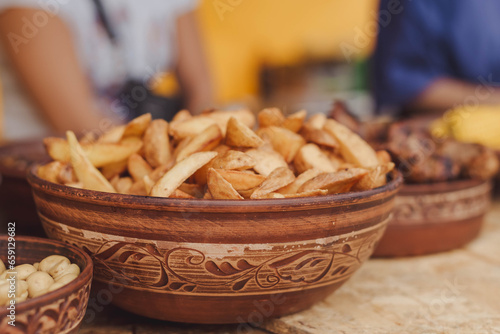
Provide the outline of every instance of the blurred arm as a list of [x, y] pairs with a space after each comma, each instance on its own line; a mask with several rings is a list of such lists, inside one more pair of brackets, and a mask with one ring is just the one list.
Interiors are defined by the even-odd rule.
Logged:
[[177, 33], [178, 53], [177, 58], [178, 67], [177, 69], [184, 94], [187, 99], [188, 109], [194, 113], [198, 113], [212, 106], [213, 102], [213, 92], [211, 79], [199, 32], [199, 28], [195, 13], [192, 11], [178, 18], [177, 25]]
[[31, 19], [38, 9], [14, 8], [4, 12], [0, 16], [0, 37], [13, 63], [17, 73], [27, 89], [30, 96], [56, 132], [62, 132], [69, 129], [80, 133], [86, 130], [97, 130], [101, 119], [94, 105], [94, 99], [91, 87], [78, 61], [70, 31], [64, 22], [56, 16], [50, 17], [47, 24], [39, 28], [37, 34], [32, 38], [25, 38], [26, 43], [20, 44], [16, 48], [9, 40], [9, 35], [15, 34], [23, 38], [22, 28], [24, 24], [23, 18]]
[[432, 83], [420, 94], [408, 104], [408, 109], [429, 112], [442, 112], [461, 104], [475, 103], [486, 104], [500, 104], [500, 88], [482, 86], [476, 85], [459, 80], [450, 78], [443, 78], [436, 80]]

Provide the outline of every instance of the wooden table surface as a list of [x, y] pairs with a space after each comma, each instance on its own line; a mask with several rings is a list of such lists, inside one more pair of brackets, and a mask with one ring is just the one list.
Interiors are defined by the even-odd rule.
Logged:
[[225, 333], [229, 334], [252, 333], [328, 334], [343, 333], [365, 334], [392, 333], [405, 334], [413, 333], [426, 334], [443, 333], [500, 334], [500, 200], [497, 199], [486, 219], [480, 236], [466, 247], [449, 252], [426, 256], [394, 259], [371, 259], [342, 287], [323, 301], [306, 311], [266, 322], [259, 328], [250, 329], [248, 325], [209, 326], [180, 324], [156, 321], [133, 315], [109, 305], [99, 312], [93, 321], [84, 321], [80, 334], [149, 333]]

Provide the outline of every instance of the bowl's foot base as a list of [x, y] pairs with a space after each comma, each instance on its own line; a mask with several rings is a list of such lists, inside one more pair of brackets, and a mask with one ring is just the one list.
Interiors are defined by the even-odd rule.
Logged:
[[[290, 292], [258, 295], [208, 296], [162, 293], [134, 290], [127, 288], [113, 296], [113, 304], [129, 312], [150, 318], [167, 321], [203, 324], [240, 324], [245, 325], [249, 323], [255, 326], [259, 326], [269, 319], [284, 315], [291, 314], [309, 308], [315, 303], [325, 298], [343, 284], [345, 280], [327, 286]], [[99, 282], [97, 286], [104, 284]]]

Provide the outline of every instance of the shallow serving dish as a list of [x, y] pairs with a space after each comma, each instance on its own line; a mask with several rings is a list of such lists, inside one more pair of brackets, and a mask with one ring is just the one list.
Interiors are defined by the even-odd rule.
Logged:
[[[38, 262], [50, 255], [56, 254], [65, 256], [80, 267], [81, 273], [76, 279], [61, 288], [32, 299], [16, 304], [15, 313], [15, 327], [8, 324], [10, 311], [5, 307], [0, 307], [0, 333], [11, 334], [21, 333], [25, 334], [38, 333], [36, 334], [76, 333], [85, 314], [89, 297], [93, 271], [92, 260], [85, 252], [75, 247], [53, 240], [22, 236], [15, 236], [15, 248], [16, 264], [33, 263]], [[8, 236], [2, 235], [0, 239], [0, 256], [7, 267]]]
[[396, 256], [419, 255], [444, 251], [460, 247], [474, 239], [478, 234], [482, 225], [483, 219], [491, 204], [491, 182], [476, 180], [462, 180], [457, 181], [427, 184], [404, 184], [396, 198], [393, 214], [393, 218], [388, 225], [387, 230], [374, 253], [374, 256]]
[[317, 197], [263, 200], [193, 200], [147, 197], [105, 193], [72, 188], [47, 182], [35, 176], [35, 166], [28, 175], [40, 217], [46, 232], [50, 237], [68, 242], [94, 255], [95, 279], [117, 293], [113, 295], [113, 303], [128, 311], [148, 317], [172, 321], [199, 323], [233, 323], [254, 321], [256, 317], [265, 319], [299, 311], [324, 298], [340, 286], [369, 258], [382, 235], [389, 220], [394, 198], [402, 181], [400, 174], [393, 174], [387, 185], [369, 191]]

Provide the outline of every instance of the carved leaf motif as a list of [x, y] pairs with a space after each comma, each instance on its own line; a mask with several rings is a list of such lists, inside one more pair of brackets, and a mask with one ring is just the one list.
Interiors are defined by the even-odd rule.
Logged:
[[295, 268], [295, 270], [299, 270], [305, 266], [307, 264], [317, 258], [313, 257], [310, 257], [312, 258], [309, 258], [299, 263]]
[[119, 259], [118, 257], [119, 262], [124, 263], [133, 255], [137, 253], [138, 252], [132, 251], [126, 251], [121, 254], [120, 253]]
[[315, 252], [312, 250], [307, 250], [298, 253], [294, 255], [281, 260], [279, 260], [270, 264], [269, 267], [273, 269], [278, 269], [285, 266], [290, 264], [299, 259], [312, 252]]
[[164, 265], [160, 265], [160, 276], [157, 282], [151, 285], [153, 287], [163, 287], [167, 285], [169, 280], [168, 281], [168, 276], [163, 266]]
[[251, 269], [256, 267], [254, 266], [249, 264], [246, 260], [242, 259], [237, 262], [237, 267], [241, 270], [246, 270]]
[[331, 274], [331, 276], [333, 276], [337, 274], [342, 274], [346, 272], [349, 268], [350, 267], [344, 266], [340, 266], [336, 268]]
[[187, 292], [192, 292], [196, 287], [196, 285], [187, 285], [185, 286], [184, 286], [183, 290]]
[[156, 247], [150, 244], [146, 244], [145, 247], [148, 251], [149, 252], [154, 255], [162, 257], [161, 256], [161, 255], [156, 248]]
[[102, 260], [106, 260], [110, 258], [119, 251], [122, 247], [126, 245], [126, 243], [124, 242], [117, 242], [116, 244], [104, 251], [100, 253], [93, 255], [97, 258]]
[[236, 282], [232, 287], [232, 290], [237, 291], [242, 290], [240, 289], [244, 288], [247, 283], [252, 277], [252, 276], [249, 277], [244, 279]]
[[174, 290], [178, 290], [186, 284], [187, 283], [175, 282], [174, 282], [169, 285], [170, 290], [171, 289]]
[[218, 276], [228, 276], [236, 274], [241, 272], [242, 270], [237, 269], [233, 267], [230, 263], [226, 262], [223, 262], [219, 267], [215, 262], [211, 261], [207, 261], [205, 264], [205, 269], [211, 273]]
[[312, 262], [310, 266], [310, 267], [314, 267], [318, 264], [326, 260], [327, 259], [319, 258], [321, 259], [317, 259]]

